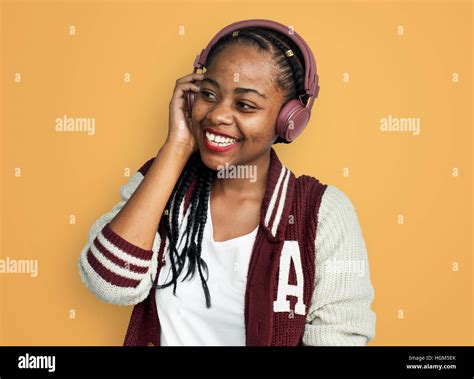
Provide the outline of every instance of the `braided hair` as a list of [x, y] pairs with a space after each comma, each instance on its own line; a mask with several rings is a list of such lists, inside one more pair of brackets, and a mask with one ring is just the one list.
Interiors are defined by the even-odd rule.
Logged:
[[[169, 240], [170, 244], [170, 251], [169, 256], [173, 276], [170, 282], [161, 285], [153, 284], [153, 287], [158, 289], [165, 288], [173, 284], [173, 293], [176, 297], [176, 290], [177, 280], [181, 273], [186, 263], [186, 258], [190, 259], [187, 272], [182, 281], [184, 281], [189, 275], [192, 280], [197, 266], [205, 295], [207, 308], [211, 307], [210, 294], [207, 284], [208, 276], [208, 268], [206, 263], [201, 257], [201, 249], [204, 229], [207, 219], [208, 202], [211, 191], [211, 187], [216, 171], [210, 169], [204, 164], [200, 158], [199, 151], [195, 151], [191, 156], [185, 166], [169, 198], [164, 211], [164, 223], [166, 236]], [[179, 242], [179, 218], [180, 206], [193, 180], [196, 182], [191, 197], [189, 214], [185, 230]], [[186, 240], [181, 253], [178, 252], [178, 246], [186, 236]], [[206, 273], [206, 279], [204, 278], [203, 271]], [[196, 244], [196, 234], [198, 238]]]
[[[211, 301], [207, 282], [209, 275], [207, 264], [201, 257], [201, 251], [204, 228], [207, 220], [208, 204], [211, 188], [216, 172], [205, 166], [200, 157], [199, 151], [195, 151], [191, 156], [183, 170], [171, 194], [164, 211], [164, 224], [166, 236], [170, 242], [170, 257], [172, 272], [172, 279], [169, 283], [153, 286], [158, 289], [173, 285], [173, 293], [176, 297], [176, 284], [188, 258], [189, 262], [188, 269], [182, 281], [188, 277], [192, 280], [197, 267], [206, 299], [206, 307], [211, 308]], [[261, 27], [247, 27], [241, 29], [236, 33], [230, 33], [222, 37], [211, 49], [208, 55], [206, 68], [210, 66], [220, 51], [227, 46], [237, 44], [252, 46], [263, 52], [271, 54], [277, 71], [273, 79], [274, 83], [285, 95], [282, 105], [289, 100], [305, 94], [304, 87], [304, 59], [297, 45], [287, 36], [272, 29]], [[179, 216], [180, 206], [193, 180], [196, 182], [191, 195], [189, 214], [185, 230], [179, 242], [178, 240]], [[178, 247], [186, 237], [185, 243], [180, 254]], [[275, 143], [287, 143], [284, 139], [278, 138]], [[291, 49], [294, 55], [288, 57], [285, 53]]]

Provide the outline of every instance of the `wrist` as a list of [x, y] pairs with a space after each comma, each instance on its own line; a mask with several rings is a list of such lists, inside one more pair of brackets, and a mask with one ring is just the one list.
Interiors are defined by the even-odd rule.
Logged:
[[170, 152], [171, 154], [176, 155], [183, 158], [187, 160], [192, 154], [193, 152], [193, 147], [188, 144], [181, 142], [173, 141], [169, 141], [167, 140], [160, 149], [160, 151], [162, 150], [166, 150]]

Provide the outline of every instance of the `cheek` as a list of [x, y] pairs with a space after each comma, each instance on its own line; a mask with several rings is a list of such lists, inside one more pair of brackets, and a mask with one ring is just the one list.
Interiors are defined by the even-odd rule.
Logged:
[[265, 143], [274, 138], [276, 132], [275, 125], [275, 121], [276, 119], [273, 114], [266, 113], [262, 114], [250, 119], [240, 122], [242, 132], [246, 137], [249, 140], [256, 143]]
[[196, 137], [196, 135], [197, 131], [198, 132], [200, 128], [200, 124], [203, 120], [205, 116], [206, 112], [203, 108], [202, 105], [198, 104], [201, 102], [195, 102], [193, 106], [191, 117], [192, 119], [193, 132]]
[[198, 124], [202, 122], [204, 118], [205, 118], [208, 111], [208, 107], [205, 102], [204, 102], [197, 96], [194, 103], [191, 116], [194, 124], [198, 123]]

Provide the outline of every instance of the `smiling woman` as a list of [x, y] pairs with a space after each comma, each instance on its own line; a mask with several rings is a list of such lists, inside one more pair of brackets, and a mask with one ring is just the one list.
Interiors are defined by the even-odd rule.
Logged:
[[[123, 345], [289, 345], [364, 345], [375, 336], [375, 313], [370, 309], [375, 294], [371, 284], [365, 245], [356, 213], [349, 198], [335, 186], [323, 184], [317, 179], [306, 175], [297, 177], [280, 162], [272, 145], [280, 142], [289, 143], [299, 136], [309, 121], [310, 111], [319, 90], [315, 59], [307, 44], [294, 30], [271, 20], [246, 20], [229, 25], [216, 35], [196, 59], [194, 72], [177, 80], [169, 106], [169, 125], [167, 139], [157, 155], [147, 161], [121, 190], [122, 201], [94, 224], [79, 260], [79, 272], [86, 286], [105, 302], [135, 306]], [[217, 175], [223, 167], [251, 167], [256, 174], [251, 179], [238, 175]], [[333, 262], [357, 262], [348, 266]], [[195, 71], [206, 68], [204, 74]]]

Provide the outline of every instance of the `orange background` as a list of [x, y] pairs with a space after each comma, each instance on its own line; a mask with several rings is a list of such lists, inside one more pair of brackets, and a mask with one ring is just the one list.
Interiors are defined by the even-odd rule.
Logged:
[[[122, 345], [132, 308], [102, 303], [80, 282], [77, 261], [93, 222], [119, 201], [119, 187], [127, 182], [126, 167], [133, 172], [156, 153], [166, 137], [169, 103], [176, 79], [191, 72], [194, 58], [221, 27], [242, 19], [269, 18], [292, 26], [312, 47], [318, 64], [321, 88], [308, 129], [294, 144], [276, 147], [280, 159], [298, 175], [309, 174], [328, 184], [336, 185], [348, 195], [356, 208], [367, 248], [375, 297], [373, 308], [377, 315], [376, 337], [369, 345], [472, 345], [473, 312], [472, 257], [472, 2], [293, 2], [272, 0], [228, 2], [206, 1], [171, 2], [3, 1], [2, 6], [1, 54], [2, 128], [1, 259], [39, 259], [39, 274], [35, 279], [26, 274], [0, 274], [0, 345]], [[389, 115], [421, 118], [421, 134], [379, 131], [380, 119]], [[55, 132], [55, 118], [64, 116], [96, 118], [96, 134]], [[124, 82], [124, 73], [131, 74], [131, 82]], [[452, 168], [459, 168], [459, 177], [452, 176]], [[69, 34], [71, 24], [76, 27], [76, 35]], [[404, 224], [397, 223], [398, 215], [404, 215]], [[21, 73], [21, 82], [15, 82], [15, 73]], [[21, 177], [15, 177], [15, 168], [21, 168]], [[459, 74], [459, 82], [453, 82], [453, 73]], [[70, 215], [75, 215], [76, 223], [70, 225]], [[179, 35], [180, 26], [184, 26], [185, 34]], [[397, 34], [401, 25], [405, 34]], [[453, 272], [454, 261], [460, 266]]]

